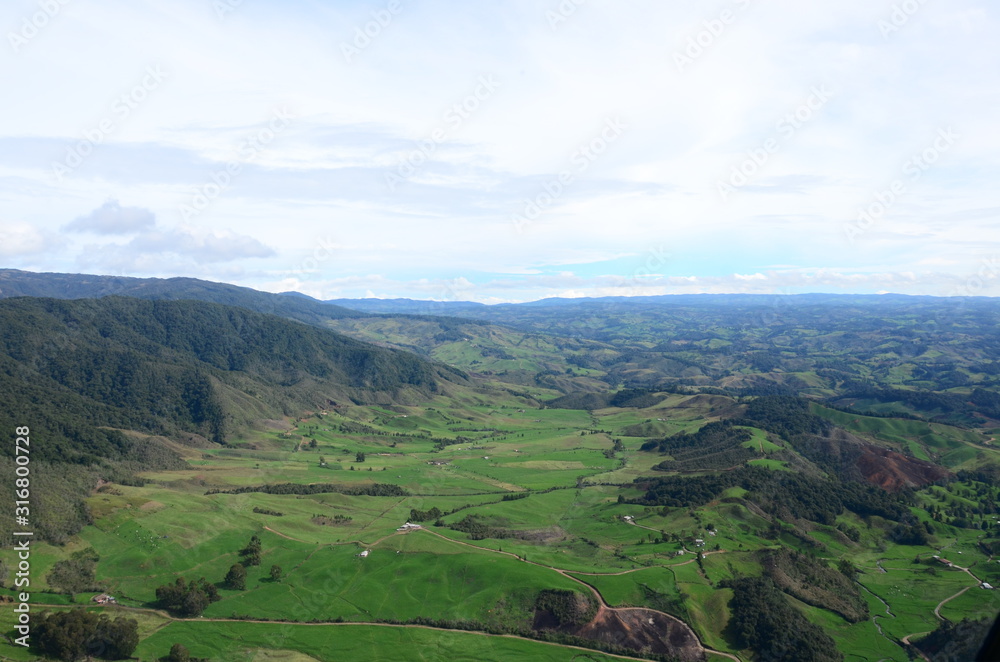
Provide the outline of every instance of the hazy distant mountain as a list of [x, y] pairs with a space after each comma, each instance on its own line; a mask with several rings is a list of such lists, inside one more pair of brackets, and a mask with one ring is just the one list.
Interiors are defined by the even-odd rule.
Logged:
[[761, 294], [677, 294], [650, 296], [628, 296], [563, 298], [555, 297], [526, 302], [489, 305], [466, 301], [451, 301], [441, 302], [403, 298], [387, 299], [333, 299], [325, 302], [349, 309], [372, 313], [441, 315], [501, 315], [503, 311], [522, 308], [588, 307], [629, 306], [673, 306], [722, 305], [745, 306], [846, 305], [907, 305], [914, 302], [939, 302], [948, 300], [942, 297], [904, 295], [900, 294], [835, 294], [814, 293], [789, 295]]
[[388, 299], [367, 298], [365, 299], [339, 299], [327, 300], [325, 303], [357, 311], [369, 313], [408, 314], [427, 315], [454, 315], [465, 311], [477, 309], [485, 309], [487, 305], [474, 302], [433, 301], [402, 298]]

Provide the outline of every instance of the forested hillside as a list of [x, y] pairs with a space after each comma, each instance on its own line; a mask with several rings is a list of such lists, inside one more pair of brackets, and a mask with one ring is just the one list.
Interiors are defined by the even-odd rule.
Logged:
[[357, 312], [321, 302], [303, 295], [291, 296], [262, 292], [249, 288], [191, 278], [141, 278], [54, 273], [36, 273], [12, 269], [0, 269], [0, 298], [24, 296], [66, 299], [95, 298], [116, 295], [153, 300], [196, 300], [242, 307], [259, 312], [273, 314], [319, 326], [330, 319], [358, 316]]
[[[405, 402], [439, 393], [445, 381], [465, 382], [462, 373], [426, 362], [411, 354], [365, 344], [328, 331], [244, 309], [194, 301], [151, 301], [120, 297], [98, 299], [64, 300], [21, 297], [0, 301], [0, 391], [5, 395], [0, 424], [5, 430], [29, 424], [38, 443], [33, 448], [33, 462], [67, 466], [69, 488], [50, 491], [50, 499], [67, 492], [45, 521], [59, 522], [58, 511], [75, 512], [79, 509], [70, 493], [99, 477], [123, 479], [133, 469], [178, 467], [177, 456], [161, 446], [140, 443], [118, 430], [136, 431], [149, 435], [190, 435], [220, 444], [259, 421], [339, 404]], [[4, 444], [1, 458], [9, 463], [14, 448]]]

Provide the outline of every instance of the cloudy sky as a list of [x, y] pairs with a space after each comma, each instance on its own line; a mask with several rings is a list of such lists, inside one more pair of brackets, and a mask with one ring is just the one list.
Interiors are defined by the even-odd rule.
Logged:
[[716, 292], [883, 292], [1000, 295], [1000, 8], [988, 0], [842, 0], [838, 2], [646, 0], [371, 0], [7, 0], [0, 9], [0, 74], [7, 90], [0, 117], [0, 266], [30, 270], [142, 276], [191, 276], [277, 291], [297, 290], [321, 298], [376, 296], [495, 302], [547, 297]]

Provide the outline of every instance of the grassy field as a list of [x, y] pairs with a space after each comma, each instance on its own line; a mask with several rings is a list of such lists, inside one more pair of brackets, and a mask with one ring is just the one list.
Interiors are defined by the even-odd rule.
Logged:
[[[643, 493], [627, 483], [650, 474], [660, 455], [639, 451], [646, 430], [666, 434], [699, 429], [726, 400], [673, 395], [652, 409], [579, 410], [530, 408], [510, 394], [495, 399], [442, 397], [421, 407], [346, 407], [285, 421], [284, 428], [250, 433], [228, 447], [184, 448], [187, 469], [149, 473], [144, 487], [114, 485], [89, 497], [94, 521], [64, 547], [37, 544], [32, 559], [35, 602], [66, 604], [68, 597], [49, 592], [46, 576], [54, 564], [85, 548], [98, 552], [96, 582], [128, 607], [153, 608], [156, 587], [178, 578], [204, 578], [220, 586], [221, 600], [209, 606], [200, 621], [176, 621], [138, 611], [143, 638], [136, 656], [148, 660], [165, 654], [173, 642], [185, 643], [193, 655], [221, 660], [301, 661], [306, 660], [605, 660], [613, 658], [543, 643], [471, 633], [378, 625], [374, 621], [425, 618], [474, 621], [488, 627], [531, 627], [535, 596], [542, 590], [597, 591], [611, 607], [644, 606], [682, 617], [707, 646], [748, 659], [727, 633], [731, 590], [718, 586], [723, 580], [762, 574], [756, 550], [784, 545], [833, 561], [847, 557], [862, 571], [859, 580], [875, 617], [852, 625], [830, 611], [792, 600], [796, 607], [830, 633], [849, 660], [906, 659], [898, 639], [937, 627], [937, 604], [971, 587], [942, 606], [941, 616], [953, 621], [1000, 611], [1000, 592], [981, 589], [968, 573], [936, 566], [932, 554], [945, 555], [990, 583], [1000, 582], [1000, 566], [977, 545], [987, 531], [958, 527], [914, 509], [936, 531], [930, 546], [895, 545], [878, 522], [844, 514], [834, 522], [799, 531], [789, 522], [774, 521], [744, 501], [746, 490], [736, 487], [698, 508], [661, 508], [618, 502]], [[975, 433], [937, 424], [854, 416], [827, 409], [819, 413], [862, 435], [942, 459], [976, 449]], [[406, 496], [364, 496], [333, 492], [309, 494], [208, 493], [276, 483], [399, 486]], [[921, 507], [975, 508], [981, 503], [982, 485], [957, 482], [919, 491]], [[253, 534], [261, 537], [261, 564], [249, 567], [246, 590], [230, 590], [221, 581]], [[790, 470], [785, 443], [753, 427], [749, 445], [769, 455], [752, 463], [776, 470]], [[458, 529], [469, 515], [503, 533], [480, 538]], [[418, 511], [441, 511], [415, 532], [396, 531]], [[33, 659], [19, 648], [0, 642], [0, 656], [16, 660]], [[300, 621], [300, 625], [211, 621], [233, 618]], [[0, 625], [8, 633], [14, 622], [5, 609]], [[283, 569], [279, 581], [269, 578], [272, 564]], [[307, 625], [339, 618], [347, 624]], [[849, 540], [842, 531], [857, 530], [858, 541]], [[10, 566], [13, 556], [6, 549], [0, 555]]]

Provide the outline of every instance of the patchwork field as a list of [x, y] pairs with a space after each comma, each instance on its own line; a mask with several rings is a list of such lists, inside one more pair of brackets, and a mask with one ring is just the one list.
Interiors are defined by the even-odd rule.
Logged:
[[[660, 434], [696, 430], [713, 420], [718, 401], [671, 396], [667, 408], [582, 410], [531, 408], [512, 395], [492, 402], [440, 398], [422, 407], [345, 407], [285, 421], [282, 427], [252, 433], [224, 447], [184, 448], [186, 469], [145, 473], [143, 485], [106, 484], [88, 499], [94, 521], [65, 546], [37, 545], [33, 553], [33, 613], [87, 603], [100, 589], [117, 597], [118, 607], [96, 608], [140, 621], [139, 659], [154, 660], [180, 642], [195, 656], [223, 660], [299, 661], [308, 660], [617, 660], [566, 627], [537, 642], [540, 594], [570, 594], [604, 612], [642, 607], [679, 619], [712, 660], [754, 658], [729, 629], [733, 591], [726, 582], [762, 575], [762, 554], [781, 547], [794, 550], [832, 569], [843, 559], [857, 567], [857, 587], [870, 609], [870, 617], [853, 624], [824, 606], [787, 595], [789, 605], [828, 633], [848, 660], [909, 660], [902, 638], [933, 630], [941, 621], [988, 616], [1000, 610], [998, 592], [979, 588], [979, 581], [1000, 581], [1000, 565], [979, 545], [989, 534], [982, 528], [955, 526], [918, 507], [934, 536], [925, 546], [894, 543], [879, 519], [846, 513], [825, 524], [777, 519], [744, 498], [748, 489], [732, 486], [704, 504], [683, 507], [644, 505], [636, 477], [652, 475], [661, 455], [638, 449], [651, 435], [636, 434], [644, 424]], [[875, 421], [837, 421], [886, 442], [948, 452], [978, 441], [962, 430]], [[180, 578], [216, 584], [220, 596], [193, 619], [161, 606], [156, 589]], [[776, 436], [751, 426], [746, 447], [764, 455], [750, 463], [765, 472], [789, 473], [790, 462], [799, 462]], [[83, 552], [97, 555], [93, 580], [73, 598], [48, 580], [51, 569]], [[979, 503], [976, 484], [954, 483], [920, 490], [921, 504], [955, 509]], [[245, 587], [235, 588], [224, 579], [253, 535], [259, 540], [259, 561], [246, 567]], [[0, 642], [4, 659], [34, 659], [19, 647]], [[12, 634], [13, 614], [4, 609], [0, 627]], [[945, 554], [961, 569], [946, 568], [932, 557]], [[324, 491], [303, 489], [320, 484], [334, 486]], [[397, 530], [409, 521], [420, 528]]]

